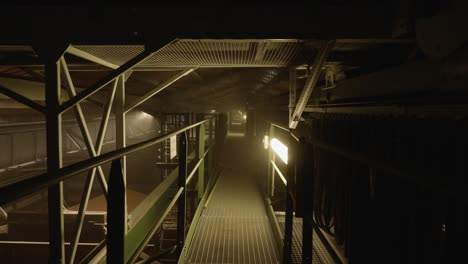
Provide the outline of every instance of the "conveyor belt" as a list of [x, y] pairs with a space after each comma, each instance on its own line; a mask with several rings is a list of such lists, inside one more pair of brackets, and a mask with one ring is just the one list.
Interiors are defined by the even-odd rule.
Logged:
[[191, 245], [186, 258], [186, 263], [256, 263], [260, 264], [279, 263], [279, 257], [263, 200], [251, 170], [248, 165], [248, 146], [241, 137], [232, 137], [227, 139], [223, 154], [224, 167], [207, 208], [202, 213]]

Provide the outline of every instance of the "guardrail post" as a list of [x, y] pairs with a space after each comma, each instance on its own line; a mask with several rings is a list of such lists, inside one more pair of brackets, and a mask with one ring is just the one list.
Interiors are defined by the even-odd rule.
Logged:
[[[275, 171], [273, 167], [272, 165], [271, 167], [270, 161], [274, 161], [275, 155], [273, 149], [269, 145], [268, 152], [268, 159], [267, 186], [267, 191], [268, 197], [272, 198], [274, 195], [274, 189]], [[268, 141], [274, 138], [274, 126], [270, 124]], [[270, 145], [270, 142], [267, 143]]]
[[[59, 109], [62, 97], [61, 92], [60, 69], [58, 60], [50, 54], [44, 54], [48, 57], [45, 63], [46, 87], [45, 92], [46, 104], [47, 108], [46, 115], [46, 131], [47, 153], [47, 172], [49, 177], [54, 178], [58, 177], [58, 172], [62, 165], [62, 128], [61, 124], [62, 118]], [[52, 263], [65, 263], [64, 230], [63, 205], [63, 182], [58, 183], [48, 187], [48, 205], [49, 227], [49, 238], [50, 242], [49, 251], [49, 261]]]
[[207, 174], [210, 179], [211, 179], [212, 176], [214, 171], [213, 156], [214, 158], [214, 150], [215, 146], [212, 144], [216, 143], [214, 141], [214, 121], [212, 117], [209, 121], [209, 140], [211, 149], [207, 155]]
[[291, 260], [292, 247], [292, 243], [293, 221], [293, 201], [291, 196], [289, 192], [291, 183], [290, 185], [289, 181], [287, 184], [286, 201], [285, 223], [285, 234], [284, 238], [283, 257], [283, 263], [285, 264], [289, 264]]
[[220, 151], [221, 145], [221, 140], [222, 134], [221, 136], [222, 131], [221, 130], [221, 114], [219, 114], [216, 116], [215, 123], [215, 133], [214, 137], [215, 145], [214, 152], [215, 162], [217, 162], [219, 158]]
[[[125, 106], [126, 100], [125, 77], [125, 73], [123, 75], [117, 78], [118, 83], [117, 84], [114, 105], [115, 103], [115, 121], [116, 149], [118, 149], [126, 147], [126, 121]], [[126, 161], [126, 156], [122, 156], [121, 161], [122, 173], [125, 186], [126, 184], [126, 170], [127, 172], [126, 166], [127, 162]], [[126, 195], [124, 191], [125, 203], [124, 201], [125, 212], [127, 215], [127, 206]], [[126, 227], [125, 229], [125, 233], [127, 232], [128, 226], [125, 222]]]
[[213, 141], [214, 137], [214, 123], [213, 118], [210, 118], [209, 123], [209, 139], [210, 145], [214, 143]]
[[312, 221], [313, 221], [314, 188], [313, 182], [314, 180], [314, 171], [315, 161], [313, 147], [307, 143], [304, 138], [300, 138], [299, 143], [299, 151], [297, 157], [297, 173], [296, 177], [297, 181], [297, 192], [300, 193], [300, 197], [297, 197], [296, 210], [296, 216], [297, 214], [297, 210], [301, 210], [303, 219], [302, 236], [302, 263], [307, 264], [312, 264], [312, 253], [313, 231]]
[[126, 227], [127, 218], [126, 220], [125, 195], [125, 183], [120, 159], [116, 159], [112, 161], [108, 186], [108, 199], [107, 208], [108, 212], [107, 221], [107, 263], [112, 264], [124, 263], [124, 250]]
[[[196, 131], [197, 131], [196, 159], [198, 160], [200, 159], [204, 159], [203, 154], [204, 156], [205, 146], [205, 126], [206, 125], [202, 124], [201, 125], [197, 127]], [[204, 160], [202, 160], [198, 168], [198, 199], [201, 199], [203, 195], [204, 191]]]
[[293, 218], [294, 204], [292, 196], [294, 192], [295, 178], [295, 167], [296, 163], [294, 149], [294, 144], [288, 144], [289, 146], [287, 168], [285, 176], [287, 180], [286, 189], [285, 228], [284, 244], [283, 253], [283, 263], [287, 264], [291, 263], [292, 244], [293, 228]]
[[178, 186], [179, 188], [183, 187], [184, 188], [178, 200], [177, 223], [177, 255], [180, 256], [182, 252], [185, 240], [186, 214], [186, 187], [187, 165], [187, 132], [185, 131], [179, 135], [179, 141], [178, 152], [179, 156], [178, 179]]

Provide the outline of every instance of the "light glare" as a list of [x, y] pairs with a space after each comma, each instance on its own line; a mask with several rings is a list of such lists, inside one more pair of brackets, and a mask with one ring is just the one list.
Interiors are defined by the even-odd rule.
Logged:
[[271, 141], [271, 146], [274, 151], [281, 159], [286, 165], [288, 161], [288, 147], [282, 143], [282, 142], [275, 138], [274, 137]]
[[264, 149], [268, 149], [269, 145], [269, 137], [268, 135], [264, 135], [263, 141]]

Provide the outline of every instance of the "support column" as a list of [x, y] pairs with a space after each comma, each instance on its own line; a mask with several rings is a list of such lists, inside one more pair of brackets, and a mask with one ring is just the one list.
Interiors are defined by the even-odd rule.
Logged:
[[313, 230], [312, 223], [313, 219], [312, 216], [304, 216], [303, 219], [302, 236], [302, 263], [307, 264], [311, 264], [312, 262], [312, 256], [313, 250], [312, 252], [313, 243], [312, 245], [313, 239]]
[[186, 187], [187, 165], [187, 134], [188, 133], [184, 132], [179, 135], [179, 157], [178, 180], [178, 186], [179, 188], [183, 187], [183, 190], [178, 200], [177, 223], [177, 254], [179, 257], [182, 252], [185, 240], [186, 214]]
[[[49, 59], [45, 64], [45, 73], [46, 77], [45, 92], [47, 110], [46, 115], [46, 131], [47, 153], [47, 168], [48, 176], [54, 178], [58, 177], [59, 170], [62, 166], [62, 145], [61, 122], [61, 116], [59, 109], [61, 103], [60, 68], [57, 60]], [[60, 182], [48, 188], [48, 203], [49, 225], [49, 239], [50, 243], [49, 250], [49, 263], [65, 263], [64, 232], [63, 205], [63, 183]]]
[[312, 264], [313, 230], [313, 215], [314, 193], [314, 182], [315, 160], [313, 147], [307, 143], [305, 139], [301, 137], [299, 144], [299, 154], [297, 157], [298, 162], [296, 179], [298, 179], [297, 186], [297, 192], [301, 187], [301, 196], [297, 198], [296, 211], [297, 209], [299, 201], [302, 211], [303, 217], [302, 240], [302, 262], [305, 264]]
[[296, 101], [296, 94], [297, 88], [296, 90], [297, 85], [296, 78], [297, 80], [296, 73], [296, 69], [294, 68], [293, 67], [290, 71], [290, 75], [289, 79], [290, 84], [289, 89], [289, 122], [290, 124], [293, 120], [292, 119], [292, 115], [295, 107]]
[[291, 185], [288, 181], [287, 186], [286, 198], [285, 227], [284, 245], [283, 250], [283, 264], [287, 264], [291, 263], [292, 243], [293, 221], [293, 202], [292, 198], [290, 194]]
[[292, 244], [293, 230], [294, 207], [294, 203], [293, 199], [295, 191], [294, 192], [296, 181], [295, 182], [296, 174], [296, 167], [295, 146], [292, 141], [291, 137], [287, 140], [289, 141], [288, 158], [286, 173], [285, 178], [287, 179], [286, 190], [285, 228], [284, 242], [283, 255], [283, 263], [287, 264], [291, 263]]
[[[121, 75], [123, 76], [118, 77], [118, 82], [116, 90], [115, 101], [115, 114], [116, 120], [115, 118], [116, 138], [116, 149], [122, 148], [126, 146], [126, 131], [125, 98], [125, 74]], [[121, 160], [122, 174], [124, 187], [126, 185], [126, 156], [122, 156]], [[127, 209], [126, 188], [123, 189], [125, 200], [124, 199], [125, 220], [127, 217], [127, 213], [128, 213]], [[128, 230], [128, 225], [126, 219], [125, 223], [125, 234]]]
[[125, 191], [126, 187], [122, 173], [121, 160], [117, 159], [112, 161], [108, 187], [108, 198], [107, 209], [108, 213], [107, 220], [107, 263], [112, 264], [124, 264], [125, 235], [127, 230], [127, 212], [125, 206], [123, 206], [126, 201]]

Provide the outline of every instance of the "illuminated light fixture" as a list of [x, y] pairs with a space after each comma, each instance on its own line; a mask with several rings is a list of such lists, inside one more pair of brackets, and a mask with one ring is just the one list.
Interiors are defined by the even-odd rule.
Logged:
[[212, 108], [211, 113], [215, 113], [216, 111], [217, 110], [213, 109]]
[[269, 145], [269, 137], [268, 135], [264, 135], [263, 142], [264, 149], [268, 149]]
[[245, 121], [247, 119], [247, 115], [244, 114], [243, 117]]
[[272, 148], [276, 154], [276, 156], [277, 154], [286, 165], [288, 161], [288, 147], [282, 143], [282, 142], [275, 138], [273, 138], [270, 143]]

